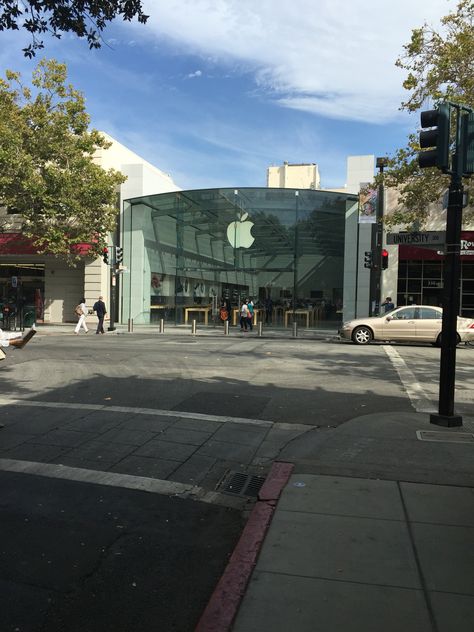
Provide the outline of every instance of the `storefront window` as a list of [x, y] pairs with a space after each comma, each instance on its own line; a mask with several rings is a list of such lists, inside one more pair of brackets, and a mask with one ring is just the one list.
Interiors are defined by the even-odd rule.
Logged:
[[44, 264], [30, 263], [1, 263], [0, 268], [0, 327], [4, 329], [18, 328], [31, 325], [44, 317]]
[[127, 200], [124, 207], [123, 230], [124, 262], [131, 271], [122, 278], [122, 319], [133, 318], [135, 322], [149, 323], [162, 319], [183, 323], [195, 319], [209, 324], [218, 319], [219, 307], [224, 300], [230, 303], [231, 322], [235, 322], [240, 302], [250, 298], [256, 306], [256, 316], [273, 325], [290, 326], [294, 318], [304, 326], [316, 326], [322, 322], [340, 320], [342, 311], [342, 299], [345, 217], [348, 195], [309, 190], [253, 188], [248, 189], [217, 189], [175, 192]]

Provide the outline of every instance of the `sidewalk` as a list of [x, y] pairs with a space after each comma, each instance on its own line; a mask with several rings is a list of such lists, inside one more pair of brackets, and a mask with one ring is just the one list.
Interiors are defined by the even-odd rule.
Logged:
[[[191, 324], [183, 325], [165, 324], [164, 332], [160, 333], [159, 324], [143, 325], [134, 325], [132, 331], [127, 330], [129, 325], [115, 324], [115, 331], [108, 331], [109, 324], [105, 321], [104, 328], [107, 335], [150, 335], [164, 337], [173, 335], [178, 336], [192, 336]], [[338, 325], [331, 328], [313, 328], [307, 329], [303, 327], [298, 328], [297, 334], [300, 338], [329, 340], [338, 337]], [[42, 335], [70, 335], [74, 334], [75, 323], [58, 323], [54, 324], [41, 324], [37, 326], [38, 333]], [[207, 336], [224, 337], [223, 325], [206, 325], [198, 322], [195, 337]], [[293, 338], [293, 327], [281, 328], [263, 327], [262, 338]], [[231, 326], [229, 330], [229, 337], [258, 337], [258, 328], [254, 326], [254, 329], [243, 334], [238, 326]], [[87, 322], [90, 332], [95, 332], [97, 322], [92, 320]], [[81, 330], [80, 336], [84, 335]]]
[[389, 413], [357, 418], [328, 433], [315, 444], [309, 446], [307, 437], [292, 445], [281, 460], [297, 462], [278, 502], [255, 567], [232, 628], [233, 632], [403, 632], [472, 632], [474, 617], [474, 419], [465, 419], [462, 428], [446, 429], [429, 424], [429, 415]]

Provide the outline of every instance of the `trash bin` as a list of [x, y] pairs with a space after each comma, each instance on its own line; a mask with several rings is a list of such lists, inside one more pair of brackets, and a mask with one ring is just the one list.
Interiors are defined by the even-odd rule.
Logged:
[[35, 310], [33, 309], [31, 310], [25, 310], [23, 318], [23, 326], [26, 328], [30, 328], [34, 325], [35, 321]]

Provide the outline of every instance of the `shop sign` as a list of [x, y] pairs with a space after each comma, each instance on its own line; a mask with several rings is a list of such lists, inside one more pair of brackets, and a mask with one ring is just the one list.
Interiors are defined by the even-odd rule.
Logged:
[[467, 240], [465, 239], [461, 239], [461, 247], [460, 254], [463, 255], [469, 255], [474, 256], [474, 241]]
[[444, 245], [445, 241], [445, 231], [424, 231], [422, 232], [409, 232], [387, 233], [386, 240], [387, 245], [414, 245], [421, 246]]

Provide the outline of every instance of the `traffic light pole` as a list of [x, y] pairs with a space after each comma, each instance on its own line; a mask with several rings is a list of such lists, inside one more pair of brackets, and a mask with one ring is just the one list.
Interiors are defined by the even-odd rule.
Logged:
[[[369, 315], [373, 316], [380, 314], [381, 294], [382, 249], [383, 233], [384, 194], [384, 188], [382, 183], [378, 188], [377, 204], [376, 209], [376, 222], [372, 229], [372, 236], [371, 245], [373, 256], [372, 268], [370, 278], [370, 298]], [[383, 157], [378, 157], [376, 161], [376, 166], [379, 170], [382, 175], [387, 162], [387, 158]]]
[[[442, 102], [436, 109], [420, 113], [422, 129], [419, 139], [420, 148], [429, 150], [420, 152], [418, 162], [421, 169], [436, 167], [451, 177], [447, 213], [445, 254], [443, 280], [443, 311], [441, 336], [440, 378], [438, 414], [430, 414], [430, 423], [447, 427], [462, 426], [462, 416], [454, 414], [457, 331], [457, 318], [460, 306], [460, 287], [461, 269], [460, 248], [463, 201], [463, 188], [462, 177], [474, 174], [474, 109], [451, 102]], [[453, 126], [452, 115], [457, 117]], [[451, 135], [455, 129], [455, 138]]]
[[461, 268], [460, 251], [463, 199], [463, 190], [462, 177], [454, 171], [451, 175], [447, 216], [445, 255], [443, 285], [443, 314], [441, 338], [440, 379], [438, 414], [430, 414], [430, 423], [441, 426], [453, 427], [462, 425], [462, 417], [454, 414], [455, 376], [456, 366], [457, 325], [460, 302], [459, 288]]

